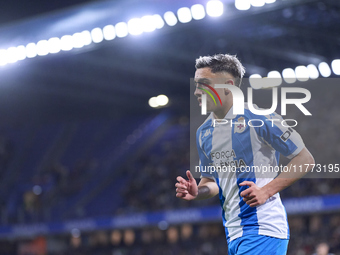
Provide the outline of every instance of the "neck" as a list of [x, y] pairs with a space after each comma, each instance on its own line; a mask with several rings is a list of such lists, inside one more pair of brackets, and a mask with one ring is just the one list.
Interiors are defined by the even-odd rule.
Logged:
[[229, 111], [231, 108], [233, 104], [232, 100], [228, 102], [224, 102], [224, 107], [222, 107], [219, 109], [213, 112], [214, 118], [217, 119], [223, 119]]

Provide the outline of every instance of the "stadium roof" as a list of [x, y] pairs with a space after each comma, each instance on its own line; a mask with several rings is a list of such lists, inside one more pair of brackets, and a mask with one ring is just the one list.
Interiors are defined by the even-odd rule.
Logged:
[[[194, 73], [194, 59], [201, 55], [220, 53], [236, 54], [246, 67], [248, 76], [254, 73], [266, 76], [269, 71], [276, 70], [280, 72], [286, 68], [294, 68], [299, 65], [318, 64], [322, 62], [331, 63], [333, 59], [340, 58], [339, 46], [340, 42], [340, 2], [335, 0], [278, 0], [273, 3], [243, 11], [237, 10], [233, 0], [223, 0], [224, 12], [220, 17], [207, 17], [185, 23], [179, 22], [173, 26], [166, 24], [155, 31], [92, 43], [69, 51], [62, 51], [56, 54], [45, 54], [0, 66], [0, 117], [7, 122], [16, 123], [27, 120], [72, 119], [82, 116], [114, 116], [118, 114], [135, 114], [152, 111], [147, 102], [150, 97], [160, 94], [168, 95], [174, 107], [180, 109], [188, 106], [189, 79]], [[190, 7], [196, 3], [205, 6], [208, 1], [197, 0], [183, 1], [159, 1], [155, 0], [141, 1], [132, 0], [116, 1], [96, 1], [83, 3], [76, 1], [57, 4], [42, 2], [34, 5], [30, 3], [27, 7], [28, 12], [13, 17], [24, 18], [16, 21], [10, 18], [2, 18], [0, 30], [0, 49], [6, 49], [53, 38], [58, 38], [86, 30], [91, 31], [95, 28], [100, 28], [148, 15], [159, 14], [162, 18], [165, 12], [170, 11], [177, 15], [177, 10], [182, 7]], [[25, 7], [26, 1], [19, 1], [17, 7]], [[37, 14], [44, 13], [33, 17], [27, 17], [27, 13]], [[79, 4], [70, 8], [67, 4]], [[60, 7], [65, 9], [56, 10]]]

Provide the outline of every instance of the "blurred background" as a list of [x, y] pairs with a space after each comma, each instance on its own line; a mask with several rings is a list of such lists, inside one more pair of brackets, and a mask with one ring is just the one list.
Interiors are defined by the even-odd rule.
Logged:
[[[339, 109], [340, 88], [336, 86], [340, 71], [340, 2], [336, 0], [205, 0], [176, 1], [152, 0], [83, 1], [79, 0], [47, 2], [18, 0], [2, 3], [0, 11], [0, 254], [39, 255], [89, 254], [93, 255], [164, 254], [228, 254], [218, 197], [204, 201], [184, 202], [175, 197], [175, 182], [178, 175], [184, 175], [190, 164], [190, 126], [190, 80], [194, 75], [195, 58], [204, 55], [222, 53], [236, 54], [246, 68], [246, 78], [273, 77], [278, 87], [282, 82], [310, 89], [312, 97], [306, 108], [313, 113], [313, 119], [306, 117], [296, 108], [289, 110], [289, 117], [300, 121], [296, 128], [319, 164], [339, 164], [340, 147], [338, 143], [340, 122]], [[288, 254], [340, 254], [340, 184], [337, 178], [305, 178], [280, 193], [287, 210], [291, 232]], [[259, 105], [268, 103], [268, 90], [250, 82], [257, 91]], [[333, 86], [322, 86], [327, 80], [333, 80]]]

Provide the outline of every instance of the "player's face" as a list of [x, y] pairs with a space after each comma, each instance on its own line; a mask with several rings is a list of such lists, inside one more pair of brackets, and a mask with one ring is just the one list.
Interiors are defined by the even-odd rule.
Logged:
[[[200, 106], [202, 105], [202, 95], [207, 94], [206, 99], [207, 97], [207, 111], [209, 112], [218, 110], [222, 107], [220, 102], [216, 94], [211, 88], [215, 90], [219, 96], [223, 104], [226, 100], [226, 95], [229, 93], [226, 93], [226, 89], [222, 88], [215, 88], [215, 84], [225, 84], [229, 82], [233, 77], [226, 73], [212, 73], [210, 68], [206, 68], [201, 68], [196, 70], [195, 75], [195, 80], [196, 88], [194, 94], [197, 98]], [[212, 95], [214, 98], [213, 100]]]

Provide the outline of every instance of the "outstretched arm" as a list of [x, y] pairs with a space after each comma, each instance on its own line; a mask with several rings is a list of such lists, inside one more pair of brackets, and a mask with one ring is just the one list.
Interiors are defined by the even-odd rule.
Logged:
[[[265, 203], [267, 199], [277, 193], [291, 185], [295, 182], [301, 178], [308, 172], [312, 169], [312, 165], [314, 164], [314, 159], [310, 152], [305, 148], [303, 148], [300, 153], [291, 160], [287, 166], [287, 169], [291, 169], [291, 172], [281, 172], [278, 177], [273, 180], [261, 188], [257, 186], [254, 182], [246, 181], [240, 183], [240, 186], [249, 186], [249, 188], [241, 192], [240, 195], [247, 204], [251, 207], [257, 206]], [[290, 166], [296, 166], [295, 170], [296, 169], [300, 169], [300, 165], [305, 170], [301, 172], [299, 171], [293, 172], [294, 167]], [[305, 165], [309, 164], [307, 170]]]
[[186, 173], [188, 180], [186, 180], [180, 176], [177, 177], [177, 181], [179, 181], [175, 184], [176, 188], [176, 197], [181, 198], [181, 199], [190, 201], [191, 200], [198, 200], [211, 198], [219, 193], [219, 189], [215, 181], [211, 179], [207, 178], [202, 178], [198, 186], [189, 169]]

